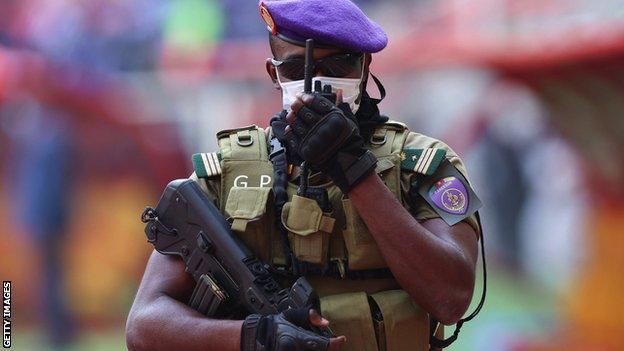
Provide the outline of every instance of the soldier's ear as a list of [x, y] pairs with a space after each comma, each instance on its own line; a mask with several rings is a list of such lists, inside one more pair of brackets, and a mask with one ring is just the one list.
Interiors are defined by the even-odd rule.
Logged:
[[281, 87], [277, 79], [277, 74], [275, 66], [272, 63], [270, 58], [267, 58], [266, 63], [266, 70], [272, 81], [274, 86], [277, 90], [281, 90]]

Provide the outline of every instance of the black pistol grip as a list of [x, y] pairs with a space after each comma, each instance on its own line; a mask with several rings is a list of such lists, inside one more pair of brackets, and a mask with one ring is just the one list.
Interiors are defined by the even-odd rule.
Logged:
[[320, 301], [318, 295], [308, 281], [303, 277], [301, 277], [295, 282], [291, 288], [290, 293], [291, 308], [305, 308], [305, 307], [317, 310], [318, 312], [320, 309]]
[[[308, 310], [312, 309], [320, 314], [321, 312], [320, 299], [316, 292], [308, 281], [304, 277], [300, 277], [293, 285], [291, 288], [290, 293], [291, 308], [295, 309], [299, 309], [303, 308]], [[311, 326], [312, 331], [318, 334], [329, 338], [334, 337], [334, 332], [328, 327], [322, 329], [317, 327]]]

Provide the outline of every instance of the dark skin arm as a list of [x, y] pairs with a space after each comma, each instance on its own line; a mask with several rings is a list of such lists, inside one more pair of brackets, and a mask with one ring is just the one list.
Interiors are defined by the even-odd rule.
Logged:
[[[476, 232], [470, 225], [462, 222], [451, 227], [441, 219], [432, 219], [419, 223], [402, 205], [376, 174], [372, 173], [347, 194], [367, 226], [379, 247], [381, 252], [398, 282], [418, 304], [443, 324], [450, 325], [456, 323], [466, 311], [471, 301], [475, 282], [475, 269], [478, 256], [478, 244]], [[304, 105], [310, 105], [313, 99], [313, 95], [301, 94], [292, 106], [292, 110], [287, 117], [289, 124], [293, 123], [300, 108]], [[342, 102], [342, 92], [337, 91], [337, 103]]]
[[[243, 321], [221, 320], [210, 319], [193, 310], [180, 301], [188, 301], [195, 285], [194, 280], [185, 271], [183, 260], [170, 256], [166, 256], [154, 251], [150, 258], [134, 302], [129, 314], [126, 326], [126, 339], [128, 350], [133, 351], [147, 350], [152, 351], [166, 350], [205, 351], [240, 351], [240, 338]], [[313, 325], [323, 328], [328, 326], [329, 322], [313, 311], [310, 311], [310, 321]], [[334, 351], [339, 350], [346, 340], [342, 335], [341, 337], [331, 339], [329, 350]]]
[[466, 311], [471, 301], [475, 282], [475, 268], [478, 255], [477, 237], [474, 228], [463, 222], [450, 227], [441, 219], [432, 219], [419, 223], [401, 204], [376, 174], [372, 173], [348, 193], [349, 197], [375, 239], [381, 252], [397, 280], [416, 302], [443, 324], [450, 325], [456, 323]]
[[174, 257], [162, 255], [154, 251], [150, 258], [140, 286], [127, 320], [126, 331], [127, 346], [130, 351], [151, 350], [155, 351], [162, 350], [211, 351], [240, 351], [240, 338], [242, 321], [232, 321], [208, 319], [179, 301], [187, 301], [196, 283], [185, 271], [183, 261]]

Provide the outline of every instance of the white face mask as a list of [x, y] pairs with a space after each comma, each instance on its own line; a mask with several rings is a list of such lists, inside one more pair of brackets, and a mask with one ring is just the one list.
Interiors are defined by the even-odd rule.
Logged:
[[[312, 87], [318, 81], [322, 82], [322, 86], [328, 85], [332, 85], [332, 92], [336, 93], [337, 89], [341, 89], [343, 93], [343, 102], [349, 104], [351, 110], [354, 114], [358, 111], [360, 103], [356, 102], [360, 96], [360, 87], [363, 77], [363, 68], [361, 78], [339, 78], [319, 76], [313, 78]], [[290, 110], [291, 106], [296, 100], [296, 95], [299, 93], [304, 91], [304, 80], [291, 81], [287, 82], [282, 82], [279, 77], [279, 72], [277, 76], [282, 91], [283, 107], [284, 110]]]

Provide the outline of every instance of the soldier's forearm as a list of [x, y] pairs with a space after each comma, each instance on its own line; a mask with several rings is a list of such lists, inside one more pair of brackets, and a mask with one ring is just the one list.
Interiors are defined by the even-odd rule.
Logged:
[[444, 323], [450, 324], [459, 319], [468, 307], [474, 285], [474, 261], [452, 237], [468, 227], [465, 223], [452, 228], [442, 223], [435, 234], [413, 218], [376, 174], [371, 174], [352, 190], [348, 195], [376, 241], [389, 267], [400, 284], [412, 297], [422, 307]]
[[181, 301], [188, 301], [195, 284], [193, 280], [185, 271], [184, 263], [178, 258], [163, 255], [154, 251], [149, 260], [144, 275], [127, 320], [126, 331], [127, 346], [130, 351], [139, 351], [148, 350], [153, 351], [166, 350], [239, 351], [242, 321], [222, 321], [209, 319], [190, 308]]
[[132, 351], [141, 351], [145, 350], [156, 351], [162, 350], [209, 351], [239, 351], [242, 321], [215, 320], [204, 317], [180, 302], [163, 294], [149, 305], [142, 308], [133, 309], [130, 313], [126, 328], [126, 337], [128, 349]]

